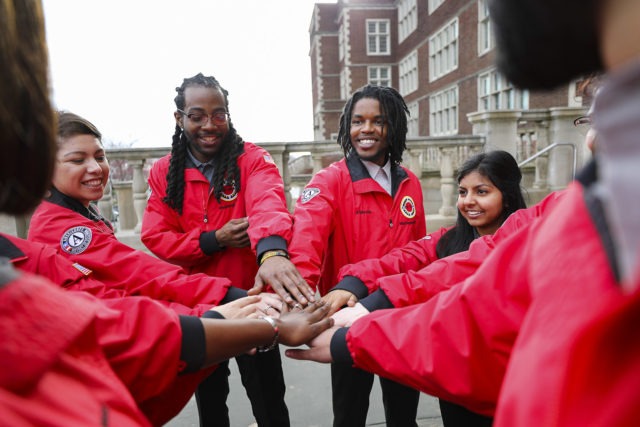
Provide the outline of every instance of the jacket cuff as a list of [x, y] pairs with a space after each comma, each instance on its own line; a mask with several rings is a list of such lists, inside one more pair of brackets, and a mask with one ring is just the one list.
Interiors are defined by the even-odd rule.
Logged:
[[332, 290], [340, 289], [348, 291], [352, 293], [360, 300], [364, 298], [369, 294], [368, 289], [362, 280], [355, 276], [347, 275], [342, 278], [336, 285]]
[[201, 316], [201, 318], [216, 319], [225, 319], [225, 318], [222, 314], [217, 311], [213, 310], [215, 309], [211, 309], [207, 311]]
[[394, 308], [394, 306], [381, 288], [374, 292], [368, 296], [358, 301], [370, 312], [377, 310], [382, 309]]
[[227, 303], [247, 296], [247, 291], [243, 289], [232, 286], [230, 286], [227, 291], [227, 292], [222, 300], [218, 305], [226, 304]]
[[282, 250], [287, 251], [287, 243], [285, 239], [277, 235], [273, 235], [260, 239], [256, 246], [257, 262], [259, 263], [261, 257], [264, 252], [272, 250]]
[[200, 248], [204, 254], [208, 255], [212, 255], [213, 253], [221, 251], [226, 249], [220, 245], [215, 235], [215, 230], [212, 231], [204, 232], [200, 235], [199, 240], [199, 244]]
[[181, 368], [179, 373], [183, 374], [195, 372], [201, 369], [205, 362], [206, 350], [204, 327], [199, 317], [179, 315], [179, 319], [182, 335], [182, 342], [180, 358], [181, 364]]
[[339, 328], [334, 334], [331, 340], [330, 345], [330, 350], [332, 358], [334, 363], [346, 363], [353, 366], [353, 360], [350, 353], [347, 345], [346, 336], [349, 328]]

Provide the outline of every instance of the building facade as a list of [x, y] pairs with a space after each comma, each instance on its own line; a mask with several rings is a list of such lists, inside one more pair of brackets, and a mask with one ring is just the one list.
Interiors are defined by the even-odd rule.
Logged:
[[461, 135], [478, 133], [467, 115], [482, 112], [513, 111], [537, 111], [542, 118], [552, 109], [566, 107], [573, 108], [582, 107], [582, 99], [576, 96], [577, 81], [551, 92], [532, 93], [513, 88], [496, 69], [494, 63], [494, 43], [486, 0], [340, 0], [336, 3], [316, 3], [310, 25], [310, 51], [314, 120], [314, 136], [316, 140], [335, 140], [342, 107], [352, 92], [368, 83], [393, 86], [403, 95], [410, 111], [409, 137], [427, 137]]

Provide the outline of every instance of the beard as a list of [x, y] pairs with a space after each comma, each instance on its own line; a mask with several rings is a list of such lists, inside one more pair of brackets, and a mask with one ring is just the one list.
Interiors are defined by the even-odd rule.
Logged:
[[497, 46], [496, 60], [499, 71], [517, 87], [525, 89], [553, 89], [574, 79], [591, 73], [601, 71], [603, 67], [599, 49], [596, 17], [598, 12], [597, 0], [489, 0], [489, 8]]

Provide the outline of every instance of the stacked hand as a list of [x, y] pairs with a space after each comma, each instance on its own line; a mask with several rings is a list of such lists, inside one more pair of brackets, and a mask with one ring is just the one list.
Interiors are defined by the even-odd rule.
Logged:
[[323, 295], [322, 300], [330, 305], [330, 315], [332, 315], [346, 305], [352, 307], [357, 303], [358, 299], [354, 294], [346, 290], [338, 289], [334, 289], [324, 296]]

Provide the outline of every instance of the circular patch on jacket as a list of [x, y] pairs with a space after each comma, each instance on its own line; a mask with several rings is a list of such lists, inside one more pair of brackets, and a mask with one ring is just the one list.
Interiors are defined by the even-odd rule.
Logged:
[[90, 228], [82, 226], [79, 226], [68, 229], [62, 236], [60, 243], [62, 250], [67, 253], [75, 255], [84, 252], [89, 245], [92, 239], [92, 232]]
[[402, 199], [400, 207], [402, 214], [406, 217], [410, 219], [415, 217], [416, 213], [416, 209], [415, 204], [413, 200], [410, 196], [406, 196]]
[[232, 185], [225, 184], [223, 187], [221, 195], [221, 200], [228, 202], [232, 201], [237, 198], [238, 194], [236, 190], [235, 185], [231, 184]]
[[316, 188], [307, 188], [302, 191], [300, 198], [301, 203], [305, 203], [309, 201], [320, 193], [320, 189]]

